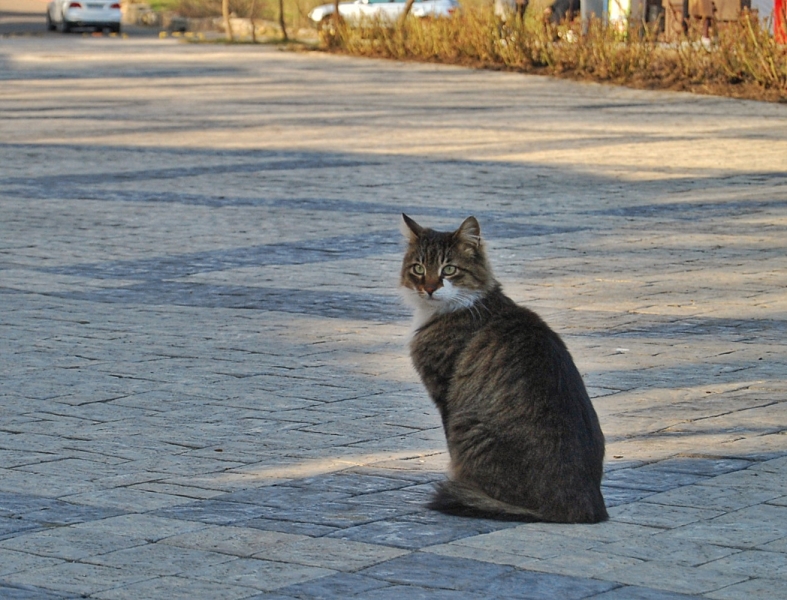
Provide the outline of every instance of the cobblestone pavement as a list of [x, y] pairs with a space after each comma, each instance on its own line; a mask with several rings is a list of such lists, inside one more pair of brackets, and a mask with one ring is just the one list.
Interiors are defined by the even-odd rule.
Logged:
[[[690, 597], [757, 600], [787, 597], [787, 107], [707, 97], [638, 91], [458, 68], [351, 59], [267, 48], [180, 45], [170, 41], [64, 37], [3, 40], [0, 53], [0, 597], [17, 599], [456, 598], [663, 600]], [[488, 238], [494, 265], [509, 294], [538, 311], [564, 336], [588, 384], [609, 443], [604, 491], [612, 519], [594, 526], [507, 523], [441, 516], [423, 508], [447, 461], [438, 417], [410, 367], [405, 347], [409, 321], [396, 292], [402, 209], [431, 226], [451, 227], [474, 213]]]

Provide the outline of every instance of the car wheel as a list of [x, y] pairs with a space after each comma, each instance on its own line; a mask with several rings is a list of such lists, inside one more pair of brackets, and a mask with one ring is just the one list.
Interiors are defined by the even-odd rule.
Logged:
[[50, 14], [48, 10], [47, 12], [46, 17], [46, 25], [47, 31], [55, 31], [57, 27], [55, 23], [53, 22]]
[[71, 32], [72, 24], [67, 21], [65, 19], [60, 23], [58, 28], [61, 33], [67, 33]]
[[114, 25], [110, 28], [110, 32], [117, 34], [120, 34], [121, 32], [121, 24], [119, 23], [115, 25]]

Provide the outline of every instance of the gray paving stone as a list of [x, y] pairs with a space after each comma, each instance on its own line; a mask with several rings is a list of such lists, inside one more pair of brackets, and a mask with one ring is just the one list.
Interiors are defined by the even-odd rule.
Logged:
[[[14, 450], [6, 450], [4, 449], [0, 451], [0, 462], [7, 468], [12, 468], [53, 459], [51, 455], [43, 452], [39, 453], [26, 451]], [[0, 398], [0, 401], [7, 405], [7, 398]]]
[[272, 591], [294, 584], [331, 575], [336, 572], [322, 568], [256, 559], [238, 558], [230, 561], [201, 568], [191, 576], [215, 583], [243, 586], [265, 591]]
[[[492, 547], [480, 547], [464, 545], [459, 541], [452, 543], [442, 544], [426, 547], [422, 551], [438, 554], [443, 556], [468, 559], [496, 564], [516, 567], [521, 569], [538, 571], [542, 560], [513, 551], [504, 546]], [[557, 572], [547, 567], [544, 572]]]
[[395, 519], [380, 520], [340, 530], [330, 534], [329, 537], [379, 544], [416, 550], [435, 544], [439, 544], [515, 526], [515, 524], [505, 522], [484, 520], [459, 520], [441, 515], [419, 513]]
[[709, 486], [717, 486], [726, 488], [759, 489], [772, 490], [782, 492], [784, 491], [784, 478], [777, 476], [769, 476], [765, 473], [761, 471], [747, 469], [725, 474], [710, 479], [702, 483]]
[[95, 483], [85, 480], [80, 480], [69, 476], [45, 475], [24, 472], [11, 469], [0, 469], [0, 491], [19, 493], [26, 495], [43, 497], [48, 496], [54, 498], [91, 491], [95, 491], [98, 487]]
[[155, 542], [188, 532], [197, 531], [209, 528], [210, 527], [202, 523], [174, 519], [167, 519], [147, 514], [138, 514], [134, 513], [98, 520], [81, 523], [73, 526], [71, 530], [90, 532], [96, 534], [103, 533], [121, 535], [134, 539], [143, 540], [149, 542]]
[[603, 524], [592, 526], [541, 524], [530, 524], [458, 540], [454, 543], [473, 548], [499, 550], [512, 554], [541, 559], [546, 559], [595, 547], [612, 540], [631, 539], [647, 539], [663, 530], [638, 525], [608, 521]]
[[274, 516], [280, 519], [306, 522], [341, 527], [347, 527], [384, 520], [414, 513], [418, 510], [408, 506], [379, 506], [372, 504], [365, 504], [346, 502], [342, 503], [336, 502], [312, 507], [308, 507], [304, 509], [296, 508], [286, 512], [275, 510], [269, 511], [265, 516], [269, 517]]
[[157, 510], [153, 514], [165, 518], [197, 521], [208, 524], [214, 524], [229, 525], [263, 515], [265, 507], [244, 503], [232, 502], [209, 499]]
[[389, 584], [379, 580], [361, 576], [354, 573], [338, 573], [336, 574], [289, 586], [279, 589], [277, 593], [289, 598], [340, 598], [367, 597], [371, 591], [389, 587]]
[[164, 506], [170, 506], [183, 504], [189, 501], [181, 497], [120, 486], [112, 489], [62, 496], [65, 500], [75, 503], [79, 503], [109, 510], [115, 509], [116, 513], [125, 512], [142, 512], [152, 510]]
[[308, 538], [288, 543], [275, 544], [254, 555], [255, 558], [327, 568], [332, 570], [353, 572], [368, 566], [384, 562], [393, 558], [407, 554], [408, 552], [386, 546], [341, 539], [324, 538]]
[[739, 459], [676, 457], [676, 458], [665, 460], [649, 465], [649, 469], [659, 471], [670, 471], [708, 476], [713, 476], [748, 468], [755, 464], [750, 461]]
[[748, 579], [748, 577], [724, 572], [709, 570], [702, 571], [693, 568], [655, 561], [649, 561], [638, 564], [599, 574], [599, 578], [635, 586], [655, 588], [685, 594], [704, 594], [721, 589]]
[[25, 521], [19, 519], [4, 517], [0, 517], [0, 540], [14, 537], [24, 532], [36, 531], [45, 528], [41, 523]]
[[441, 556], [429, 553], [417, 552], [359, 571], [360, 575], [398, 584], [441, 589], [469, 591], [477, 591], [505, 574], [513, 572], [513, 568], [459, 558]]
[[726, 514], [709, 521], [692, 523], [680, 528], [661, 534], [666, 537], [710, 543], [740, 549], [749, 549], [769, 543], [784, 537], [787, 524], [779, 519], [785, 507], [773, 507], [763, 504]]
[[451, 541], [478, 533], [473, 528], [469, 530], [463, 526], [437, 528], [433, 527], [425, 527], [423, 523], [401, 519], [393, 521], [383, 520], [340, 530], [334, 533], [329, 534], [329, 536], [347, 540], [360, 541], [415, 550], [432, 545]]
[[606, 485], [602, 485], [602, 493], [607, 507], [613, 507], [628, 504], [653, 496], [656, 492], [634, 488], [607, 487]]
[[94, 594], [94, 597], [104, 600], [130, 600], [142, 598], [169, 598], [173, 600], [191, 600], [195, 598], [210, 598], [234, 600], [249, 598], [255, 595], [255, 590], [248, 587], [233, 585], [226, 582], [219, 583], [183, 577], [171, 576], [153, 578]]
[[689, 507], [671, 506], [650, 503], [643, 501], [616, 507], [610, 509], [610, 513], [615, 521], [634, 523], [653, 527], [672, 528], [707, 519], [712, 519], [724, 514], [722, 510], [702, 509]]
[[304, 522], [279, 520], [275, 518], [258, 518], [237, 522], [238, 526], [292, 534], [300, 534], [315, 537], [323, 536], [335, 532], [340, 531], [341, 527]]
[[765, 579], [759, 578], [746, 581], [723, 588], [717, 591], [706, 594], [706, 597], [721, 600], [768, 600], [783, 596], [786, 588], [783, 580], [779, 579]]
[[64, 595], [53, 593], [43, 589], [32, 586], [25, 586], [15, 587], [4, 585], [0, 582], [0, 596], [5, 600], [58, 600], [69, 597]]
[[741, 551], [737, 549], [713, 544], [704, 539], [700, 542], [693, 542], [685, 539], [660, 534], [644, 537], [635, 537], [594, 546], [594, 549], [605, 552], [647, 560], [658, 560], [665, 562], [697, 566]]
[[176, 535], [162, 541], [166, 544], [186, 548], [190, 548], [227, 554], [242, 557], [250, 557], [261, 552], [270, 550], [280, 545], [288, 546], [300, 541], [311, 539], [306, 536], [281, 532], [263, 531], [253, 528], [229, 526], [210, 526], [205, 528]]
[[436, 589], [422, 588], [413, 586], [395, 585], [384, 588], [369, 591], [363, 593], [362, 597], [371, 600], [394, 600], [402, 598], [412, 598], [416, 600], [480, 600], [486, 597], [482, 594], [473, 592], [441, 589]]
[[289, 597], [322, 599], [329, 600], [353, 597], [368, 597], [371, 591], [392, 587], [385, 582], [379, 580], [366, 577], [353, 573], [338, 573], [336, 574], [289, 586], [279, 589], [278, 593]]
[[784, 536], [777, 539], [768, 543], [762, 545], [757, 548], [765, 550], [783, 552], [787, 549], [787, 536]]
[[84, 531], [70, 527], [59, 527], [41, 531], [27, 532], [23, 535], [17, 536], [0, 542], [0, 548], [19, 551], [41, 556], [60, 558], [67, 560], [77, 560], [113, 551], [143, 544], [140, 540], [112, 533]]
[[0, 549], [0, 576], [11, 573], [23, 571], [50, 566], [54, 566], [63, 562], [62, 560], [58, 559], [39, 556], [25, 552]]
[[117, 551], [83, 559], [86, 563], [106, 566], [122, 570], [129, 570], [134, 569], [152, 576], [175, 575], [185, 572], [191, 572], [200, 568], [233, 560], [232, 556], [224, 554], [181, 548], [160, 544], [150, 544]]
[[433, 483], [413, 485], [414, 482], [408, 482], [407, 487], [403, 487], [398, 489], [368, 493], [353, 497], [348, 500], [350, 502], [355, 502], [367, 504], [377, 504], [385, 506], [401, 506], [407, 504], [417, 507], [424, 507], [430, 502], [435, 490]]
[[755, 471], [759, 471], [775, 473], [783, 472], [784, 467], [787, 462], [787, 457], [783, 457], [777, 459], [756, 463], [750, 467], [750, 470]]
[[24, 587], [30, 586], [65, 595], [74, 595], [78, 596], [91, 595], [107, 590], [126, 586], [149, 578], [149, 576], [117, 569], [75, 562], [65, 562], [58, 565], [15, 573], [4, 576], [4, 583]]
[[553, 574], [535, 573], [524, 571], [514, 571], [495, 579], [486, 585], [480, 586], [479, 591], [488, 597], [520, 598], [530, 600], [547, 600], [555, 598], [564, 598], [568, 600], [587, 598], [617, 587], [617, 584], [587, 578], [567, 577]]
[[655, 471], [646, 467], [631, 469], [621, 469], [605, 475], [604, 480], [605, 488], [611, 487], [630, 488], [653, 492], [661, 492], [684, 486], [698, 483], [704, 481], [706, 477], [692, 473], [664, 471], [663, 470]]
[[690, 598], [697, 598], [700, 596], [681, 594], [657, 589], [632, 586], [622, 586], [593, 597], [596, 600], [687, 600]]
[[267, 486], [263, 488], [244, 490], [213, 498], [217, 502], [233, 502], [277, 508], [290, 508], [293, 504], [310, 505], [318, 505], [324, 502], [332, 502], [346, 500], [351, 497], [351, 490], [342, 491], [338, 487], [331, 490], [316, 490], [308, 486], [288, 486]]
[[780, 553], [756, 550], [738, 552], [705, 564], [702, 568], [711, 569], [769, 579], [783, 579], [787, 585], [787, 562], [784, 555]]
[[328, 476], [321, 476], [297, 480], [292, 484], [298, 488], [307, 488], [299, 492], [302, 493], [307, 490], [310, 492], [319, 491], [339, 492], [345, 495], [355, 496], [361, 494], [365, 495], [411, 487], [412, 481], [366, 473], [348, 472], [341, 472]]
[[697, 485], [679, 488], [657, 494], [649, 495], [646, 501], [650, 503], [727, 511], [734, 511], [778, 498], [782, 495], [778, 491], [765, 489], [757, 487], [739, 488], [729, 488], [705, 485]]

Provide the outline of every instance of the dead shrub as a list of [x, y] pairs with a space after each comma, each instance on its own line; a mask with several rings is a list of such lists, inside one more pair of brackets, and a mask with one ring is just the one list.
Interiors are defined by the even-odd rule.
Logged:
[[343, 25], [322, 40], [325, 48], [355, 55], [451, 63], [611, 82], [638, 87], [684, 89], [750, 97], [759, 95], [762, 99], [787, 101], [787, 47], [777, 44], [764, 25], [746, 12], [739, 21], [716, 27], [716, 37], [711, 45], [703, 44], [698, 30], [691, 28], [679, 43], [667, 44], [660, 40], [656, 29], [642, 22], [608, 28], [598, 20], [590, 21], [584, 31], [578, 21], [552, 24], [537, 18], [499, 20], [489, 8], [466, 8], [449, 19], [424, 19], [408, 18], [403, 25], [392, 25], [378, 21], [366, 21], [355, 27]]

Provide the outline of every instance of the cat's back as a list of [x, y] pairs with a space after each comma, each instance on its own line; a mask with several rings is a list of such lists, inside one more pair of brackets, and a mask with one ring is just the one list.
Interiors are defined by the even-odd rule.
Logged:
[[431, 365], [440, 364], [445, 377], [442, 396], [446, 415], [453, 415], [453, 425], [462, 429], [472, 422], [474, 427], [500, 431], [508, 429], [521, 433], [528, 430], [542, 440], [552, 429], [563, 445], [572, 437], [568, 446], [580, 447], [594, 455], [603, 454], [603, 439], [597, 417], [579, 372], [564, 342], [534, 311], [516, 304], [501, 293], [501, 297], [488, 302], [489, 309], [484, 319], [458, 315], [437, 325], [434, 331], [463, 331], [456, 337], [465, 340], [439, 350], [440, 346], [429, 344]]
[[[474, 398], [505, 398], [508, 405], [518, 396], [529, 399], [531, 404], [539, 398], [552, 397], [552, 403], [563, 400], [584, 403], [587, 397], [581, 378], [565, 345], [557, 334], [532, 310], [516, 304], [498, 289], [472, 308], [440, 316], [415, 333], [411, 343], [412, 359], [435, 399], [455, 404], [463, 399], [470, 402]], [[485, 402], [484, 407], [495, 411], [494, 402]]]
[[470, 388], [494, 390], [496, 395], [502, 395], [509, 401], [515, 396], [524, 396], [532, 402], [546, 398], [553, 404], [586, 402], [587, 394], [580, 375], [566, 346], [558, 334], [553, 330], [534, 311], [509, 301], [497, 303], [496, 310], [472, 331], [454, 366], [455, 387], [470, 392]]
[[482, 359], [486, 363], [494, 363], [506, 368], [526, 367], [546, 376], [554, 374], [564, 360], [569, 357], [567, 348], [558, 334], [554, 331], [533, 311], [510, 300], [498, 304], [495, 311], [472, 333], [464, 352], [472, 362]]
[[[416, 352], [416, 361], [422, 353], [422, 359], [426, 360], [448, 350], [458, 360], [473, 362], [479, 359], [510, 363], [536, 359], [546, 361], [550, 358], [556, 358], [567, 352], [565, 345], [557, 334], [533, 311], [515, 303], [498, 289], [469, 309], [441, 315], [416, 331], [410, 345]], [[541, 366], [547, 367], [549, 362], [542, 362]]]

